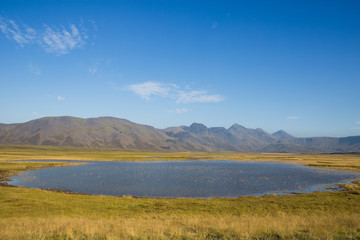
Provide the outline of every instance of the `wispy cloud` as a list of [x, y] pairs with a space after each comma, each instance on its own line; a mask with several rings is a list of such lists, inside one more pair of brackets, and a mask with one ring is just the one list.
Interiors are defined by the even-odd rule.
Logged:
[[89, 22], [92, 26], [92, 28], [94, 31], [92, 32], [92, 36], [93, 42], [92, 40], [91, 45], [95, 45], [94, 39], [95, 41], [96, 37], [96, 33], [99, 29], [99, 28], [95, 21], [91, 19], [90, 18]]
[[1, 31], [8, 39], [13, 40], [17, 43], [23, 48], [24, 44], [31, 43], [35, 41], [36, 37], [36, 31], [30, 27], [26, 25], [18, 26], [20, 25], [16, 24], [14, 20], [3, 18], [5, 17], [0, 16], [0, 29]]
[[43, 115], [37, 112], [32, 112], [31, 114], [38, 118], [41, 117], [43, 117]]
[[[360, 127], [356, 126], [358, 127], [352, 127], [351, 130], [360, 130]], [[358, 122], [355, 122], [355, 124], [360, 125], [360, 121], [356, 121]]]
[[[35, 29], [28, 26], [24, 24], [18, 24], [13, 20], [0, 16], [0, 30], [8, 39], [13, 40], [21, 47], [23, 47], [27, 44], [37, 45], [44, 49], [45, 52], [57, 55], [63, 55], [68, 53], [72, 50], [82, 47], [88, 39], [88, 35], [84, 29], [80, 30], [81, 26], [77, 26], [74, 24], [69, 24], [67, 27], [61, 26], [60, 27], [44, 25], [42, 29]], [[94, 25], [93, 20], [90, 24]]]
[[186, 108], [175, 108], [177, 109], [169, 110], [168, 111], [168, 112], [173, 113], [181, 114], [189, 112], [190, 111]]
[[45, 32], [41, 35], [40, 42], [43, 47], [47, 53], [53, 53], [57, 55], [61, 55], [66, 54], [71, 50], [81, 47], [84, 43], [83, 37], [76, 26], [74, 24], [70, 24], [68, 30], [64, 27], [58, 28], [52, 28], [46, 25], [45, 26]]
[[165, 97], [169, 96], [169, 91], [170, 93], [171, 89], [176, 88], [176, 85], [160, 83], [161, 82], [155, 82], [150, 81], [138, 84], [133, 84], [128, 86], [128, 89], [132, 91], [143, 99], [147, 100], [148, 101], [152, 99], [153, 97], [158, 96]]
[[208, 94], [207, 91], [198, 91], [194, 90], [196, 91], [183, 92], [185, 91], [180, 92], [178, 97], [176, 101], [178, 103], [197, 103], [195, 102], [202, 103], [208, 103], [212, 102], [215, 103], [223, 101], [224, 99], [221, 95], [215, 94]]
[[95, 74], [97, 71], [97, 66], [90, 66], [92, 67], [88, 67], [89, 74], [90, 73]]
[[300, 118], [297, 116], [289, 116], [285, 118], [288, 120], [296, 120]]
[[41, 75], [41, 71], [40, 67], [32, 63], [31, 62], [28, 66], [28, 68], [29, 72], [30, 72], [36, 75]]
[[219, 24], [216, 22], [213, 23], [211, 28], [213, 29], [217, 28]]
[[176, 103], [211, 103], [209, 102], [215, 103], [223, 101], [225, 98], [218, 94], [209, 94], [208, 91], [202, 90], [183, 90], [175, 84], [157, 82], [153, 82], [149, 81], [150, 82], [146, 82], [138, 84], [133, 84], [128, 86], [127, 89], [133, 92], [138, 95], [143, 99], [148, 101], [158, 96], [160, 97], [164, 97], [175, 100]]
[[115, 82], [109, 81], [105, 83], [112, 89], [117, 91], [122, 89], [122, 88], [118, 86]]
[[65, 98], [61, 96], [57, 96], [57, 100], [60, 101], [65, 101], [66, 99]]
[[100, 73], [104, 73], [104, 69], [105, 71], [107, 70], [113, 72], [112, 66], [111, 61], [112, 63], [112, 59], [110, 58], [99, 58], [95, 60], [94, 60], [90, 63], [89, 64], [87, 68], [88, 72], [93, 75], [98, 74], [103, 75]]
[[50, 100], [65, 101], [66, 99], [66, 98], [60, 95], [48, 94], [44, 95], [48, 98], [52, 99]]

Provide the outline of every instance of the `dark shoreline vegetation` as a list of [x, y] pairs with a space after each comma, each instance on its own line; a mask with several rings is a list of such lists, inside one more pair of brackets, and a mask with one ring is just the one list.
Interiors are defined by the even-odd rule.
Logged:
[[[7, 187], [4, 183], [0, 187], [0, 239], [332, 239], [360, 239], [360, 181], [356, 180], [353, 184], [344, 184], [342, 191], [325, 192], [291, 195], [268, 195], [261, 197], [251, 197], [200, 199], [184, 198], [180, 199], [119, 197], [76, 194], [61, 191], [57, 192], [38, 189], [30, 189], [19, 187]], [[0, 145], [0, 180], [7, 179], [11, 176], [20, 172], [45, 167], [56, 167], [80, 163], [65, 163], [60, 160], [98, 160], [109, 161], [113, 160], [140, 161], [203, 159], [225, 159], [249, 161], [267, 161], [293, 163], [312, 166], [355, 171], [360, 171], [360, 154], [255, 154], [223, 153], [164, 153], [119, 151], [112, 149], [93, 149], [26, 146], [10, 146]], [[16, 162], [16, 160], [35, 160], [33, 159], [58, 160], [60, 162]]]

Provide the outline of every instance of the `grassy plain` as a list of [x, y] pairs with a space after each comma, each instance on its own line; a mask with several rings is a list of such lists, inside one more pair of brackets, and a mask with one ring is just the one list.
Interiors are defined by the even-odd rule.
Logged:
[[[345, 185], [343, 191], [292, 195], [269, 195], [261, 197], [243, 197], [227, 199], [216, 198], [212, 199], [167, 199], [119, 197], [86, 195], [16, 187], [0, 186], [0, 239], [360, 239], [360, 181], [356, 181], [354, 185]], [[105, 161], [118, 160], [132, 161], [206, 159], [228, 159], [248, 161], [279, 161], [321, 167], [360, 171], [360, 155], [331, 155], [269, 154], [207, 153], [163, 153], [120, 151], [109, 149], [66, 148], [22, 146], [0, 146], [0, 176], [2, 180], [21, 171], [43, 167], [61, 166], [72, 163], [22, 162], [17, 162], [12, 160], [50, 159], [55, 160], [101, 160]]]
[[292, 163], [316, 167], [321, 167], [333, 169], [343, 169], [355, 171], [360, 171], [360, 154], [283, 154], [261, 153], [216, 153], [172, 152], [150, 152], [128, 151], [120, 151], [116, 149], [77, 148], [69, 147], [35, 146], [0, 145], [0, 161], [19, 160], [75, 160], [98, 161], [152, 161], [197, 160], [217, 160], [222, 159], [244, 161], [260, 161], [279, 162]]

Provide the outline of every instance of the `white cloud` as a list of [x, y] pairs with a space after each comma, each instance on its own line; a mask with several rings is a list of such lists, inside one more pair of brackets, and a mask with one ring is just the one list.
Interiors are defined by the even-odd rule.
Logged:
[[1, 31], [8, 39], [13, 40], [19, 44], [22, 48], [26, 43], [30, 43], [34, 41], [36, 37], [36, 31], [26, 25], [24, 25], [21, 27], [16, 24], [14, 20], [3, 18], [5, 17], [0, 16], [0, 29]]
[[149, 81], [139, 84], [133, 84], [128, 86], [128, 89], [132, 91], [143, 99], [147, 100], [148, 101], [152, 99], [152, 97], [159, 96], [164, 97], [168, 96], [171, 89], [177, 86], [175, 85], [167, 84], [156, 82]]
[[190, 111], [186, 108], [177, 108], [173, 110], [168, 110], [168, 112], [173, 113], [181, 114], [189, 112]]
[[[79, 48], [85, 44], [88, 39], [88, 36], [81, 23], [80, 26], [81, 32], [78, 27], [74, 24], [70, 24], [67, 28], [62, 26], [60, 27], [51, 27], [45, 24], [42, 29], [38, 29], [36, 30], [24, 24], [20, 25], [13, 20], [5, 18], [0, 15], [0, 30], [8, 39], [13, 40], [21, 47], [24, 47], [25, 44], [37, 45], [43, 48], [47, 53], [51, 53], [57, 55], [63, 55], [68, 53], [72, 50]], [[94, 24], [93, 22], [90, 23]]]
[[149, 81], [143, 83], [130, 85], [126, 88], [132, 91], [143, 99], [150, 101], [153, 97], [157, 96], [169, 98], [173, 100], [177, 103], [207, 103], [211, 102], [215, 103], [223, 101], [225, 99], [221, 95], [217, 94], [208, 94], [208, 92], [203, 90], [199, 91], [200, 90], [181, 90], [177, 85], [173, 84], [166, 83], [154, 82]]
[[290, 120], [296, 120], [300, 118], [297, 116], [289, 116], [285, 119]]
[[208, 94], [207, 91], [191, 91], [189, 92], [180, 92], [178, 97], [176, 101], [178, 103], [196, 103], [196, 102], [200, 103], [204, 103], [211, 102], [215, 103], [223, 101], [224, 99], [223, 97], [217, 94]]
[[57, 96], [57, 100], [60, 101], [64, 101], [65, 99], [65, 98], [61, 96]]
[[61, 29], [52, 28], [48, 26], [45, 26], [46, 28], [45, 32], [42, 35], [40, 41], [42, 45], [46, 52], [51, 53], [55, 53], [56, 55], [60, 55], [67, 54], [69, 51], [82, 46], [84, 43], [82, 36], [77, 28], [73, 23], [69, 25], [70, 30], [66, 30], [63, 26]]
[[356, 124], [360, 124], [360, 121], [357, 121]]

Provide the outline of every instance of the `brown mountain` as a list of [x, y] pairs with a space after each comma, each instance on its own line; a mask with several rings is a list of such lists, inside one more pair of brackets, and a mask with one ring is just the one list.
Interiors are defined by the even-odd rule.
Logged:
[[272, 134], [275, 137], [282, 140], [290, 140], [295, 138], [295, 137], [289, 134], [283, 130], [280, 130]]
[[251, 129], [235, 124], [229, 128], [217, 127], [209, 128], [200, 123], [194, 123], [189, 126], [172, 127], [165, 129], [157, 129], [153, 127], [139, 124], [123, 119], [108, 117], [92, 118], [86, 119], [71, 117], [47, 117], [23, 123], [15, 124], [0, 124], [0, 144], [19, 144], [63, 146], [90, 147], [98, 147], [153, 151], [187, 151], [220, 152], [226, 151], [239, 152], [333, 152], [353, 152], [360, 151], [360, 136], [341, 138], [320, 137], [312, 138], [296, 138], [282, 130], [272, 134], [268, 133], [261, 129]]
[[111, 117], [91, 118], [85, 119], [70, 117], [47, 117], [23, 123], [4, 125], [0, 126], [0, 143], [5, 144], [20, 144], [43, 145], [61, 146], [94, 147], [113, 147], [123, 149], [162, 150], [163, 145], [170, 138], [161, 131], [149, 126], [137, 124], [124, 119], [119, 119]]

